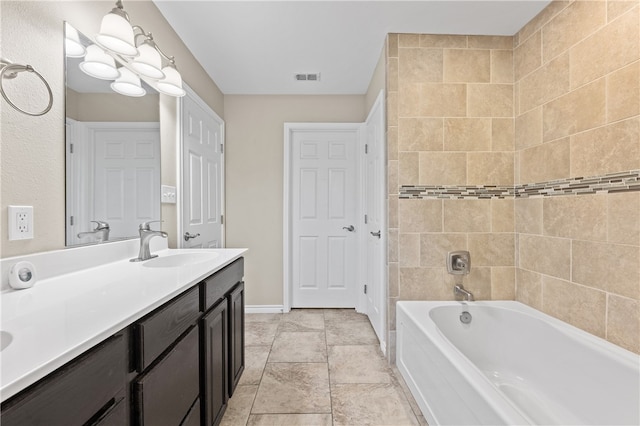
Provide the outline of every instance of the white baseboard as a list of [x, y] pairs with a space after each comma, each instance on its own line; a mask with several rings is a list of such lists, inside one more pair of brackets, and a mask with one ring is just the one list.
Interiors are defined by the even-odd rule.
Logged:
[[283, 305], [245, 305], [245, 314], [268, 313], [283, 313], [284, 309]]

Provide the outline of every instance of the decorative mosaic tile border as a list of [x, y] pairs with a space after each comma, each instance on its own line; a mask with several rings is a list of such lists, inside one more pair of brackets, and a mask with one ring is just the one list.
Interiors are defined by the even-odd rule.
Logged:
[[610, 193], [640, 191], [640, 170], [628, 171], [593, 177], [579, 177], [553, 181], [512, 186], [420, 186], [404, 185], [400, 187], [399, 199], [427, 199], [431, 198], [446, 199], [486, 199], [525, 198], [537, 196], [551, 196], [574, 195], [593, 194], [601, 192]]

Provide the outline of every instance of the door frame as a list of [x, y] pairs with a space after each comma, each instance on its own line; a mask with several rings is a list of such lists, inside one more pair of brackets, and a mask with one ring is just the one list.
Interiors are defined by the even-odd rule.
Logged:
[[[183, 121], [183, 103], [182, 98], [177, 98], [176, 118], [177, 126], [176, 124], [177, 141], [176, 148], [177, 152], [176, 183], [178, 195], [178, 204], [176, 208], [177, 232], [176, 236], [177, 240], [178, 248], [184, 248], [184, 240], [182, 237], [184, 233], [182, 205], [184, 205], [183, 176], [184, 154], [184, 148], [183, 127], [185, 124]], [[220, 212], [222, 217], [224, 218], [221, 224], [221, 248], [226, 247], [226, 237], [225, 198], [225, 153], [226, 149], [225, 122], [189, 85], [183, 82], [183, 87], [186, 92], [185, 96], [189, 98], [211, 115], [214, 120], [221, 124], [221, 140], [224, 148], [221, 154], [221, 176], [220, 181], [221, 207]]]
[[[293, 290], [292, 267], [292, 205], [293, 197], [291, 193], [292, 189], [291, 185], [293, 161], [292, 151], [293, 131], [325, 131], [334, 130], [351, 131], [355, 130], [357, 134], [356, 161], [356, 171], [357, 181], [356, 186], [359, 192], [356, 207], [356, 225], [358, 230], [363, 224], [363, 195], [364, 183], [362, 177], [362, 153], [364, 152], [363, 123], [290, 123], [284, 122], [284, 170], [283, 183], [284, 188], [283, 195], [283, 313], [291, 311], [292, 294]], [[361, 265], [356, 265], [356, 311], [362, 312], [365, 300], [362, 285], [362, 270]], [[362, 259], [362, 232], [358, 232], [356, 257], [360, 264]]]

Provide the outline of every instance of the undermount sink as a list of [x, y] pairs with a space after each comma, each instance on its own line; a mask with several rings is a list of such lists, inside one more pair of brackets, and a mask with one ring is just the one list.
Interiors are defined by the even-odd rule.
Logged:
[[0, 351], [2, 351], [8, 347], [11, 343], [13, 339], [12, 335], [9, 333], [4, 331], [0, 331]]
[[143, 266], [153, 268], [166, 268], [186, 266], [186, 265], [205, 262], [214, 260], [218, 255], [217, 253], [205, 252], [191, 252], [187, 253], [170, 254], [151, 259], [142, 263]]

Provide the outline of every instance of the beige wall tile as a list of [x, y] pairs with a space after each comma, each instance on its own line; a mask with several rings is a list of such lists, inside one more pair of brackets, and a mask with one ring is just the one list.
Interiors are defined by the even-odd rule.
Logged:
[[635, 8], [610, 23], [574, 47], [570, 50], [571, 62], [571, 82], [572, 88], [578, 87], [638, 60], [640, 52], [640, 20], [638, 15], [640, 8]]
[[388, 297], [398, 297], [399, 293], [399, 266], [397, 262], [389, 262], [388, 267]]
[[486, 83], [490, 82], [491, 72], [491, 65], [490, 50], [455, 49], [444, 49], [444, 82], [475, 82]]
[[415, 234], [399, 233], [399, 267], [416, 267], [420, 266], [420, 234]]
[[594, 176], [640, 168], [640, 118], [634, 118], [620, 122], [615, 123], [576, 135], [571, 137], [571, 172], [573, 176]]
[[540, 106], [516, 117], [515, 122], [515, 146], [517, 150], [535, 146], [542, 144], [542, 107]]
[[399, 34], [398, 35], [398, 47], [400, 48], [415, 47], [419, 47], [419, 35], [417, 34], [411, 34], [401, 33]]
[[543, 311], [559, 319], [600, 337], [605, 337], [606, 299], [606, 295], [604, 292], [573, 284], [569, 282], [545, 276], [543, 279]]
[[640, 245], [640, 192], [630, 192], [628, 193], [610, 194], [606, 197], [608, 205], [608, 241], [614, 243], [623, 244]]
[[515, 200], [515, 222], [516, 232], [520, 233], [529, 234], [542, 235], [543, 229], [543, 198], [519, 198]]
[[543, 223], [545, 235], [595, 241], [606, 241], [607, 235], [607, 197], [600, 195], [582, 195], [578, 196], [569, 196], [549, 197], [544, 199], [543, 208]]
[[[396, 103], [390, 105], [391, 110], [388, 113], [388, 126], [398, 126], [398, 117], [414, 117], [421, 116], [420, 96], [421, 86], [420, 84], [412, 84], [399, 81], [399, 90], [394, 101]], [[388, 95], [390, 103], [391, 97], [394, 93], [392, 92]], [[397, 111], [395, 115], [393, 111]]]
[[467, 36], [461, 35], [443, 35], [421, 34], [419, 38], [420, 47], [429, 47], [452, 48], [467, 48]]
[[468, 84], [468, 105], [467, 116], [472, 117], [513, 117], [513, 85], [507, 84]]
[[564, 94], [568, 93], [570, 89], [569, 58], [569, 54], [564, 54], [554, 59], [523, 78], [520, 82], [520, 111], [525, 112], [544, 104]]
[[425, 267], [446, 267], [447, 253], [451, 251], [467, 250], [467, 235], [458, 233], [453, 234], [441, 233], [438, 234], [429, 233], [420, 235], [420, 266]]
[[563, 279], [569, 279], [571, 272], [571, 240], [567, 239], [550, 237], [544, 237], [522, 234], [519, 237], [519, 263], [521, 268]]
[[568, 178], [570, 174], [570, 142], [568, 137], [560, 140], [529, 148], [519, 152], [520, 170], [519, 183], [531, 183], [544, 182], [557, 179]]
[[467, 180], [466, 171], [466, 163], [467, 153], [438, 152], [419, 152], [419, 174], [418, 185], [461, 185], [465, 184]]
[[398, 130], [399, 133], [398, 146], [399, 151], [442, 151], [443, 147], [443, 120], [439, 118], [400, 118]]
[[489, 232], [491, 225], [491, 207], [487, 200], [443, 200], [444, 210], [444, 232]]
[[410, 199], [401, 199], [398, 203], [399, 225], [400, 232], [442, 232], [442, 200]]
[[399, 62], [398, 75], [400, 80], [404, 83], [414, 83], [441, 82], [443, 74], [443, 53], [442, 49], [408, 48], [399, 48]]
[[[396, 302], [400, 299], [396, 297], [390, 297], [388, 300], [388, 311], [387, 322], [389, 329], [389, 334], [391, 338], [389, 340], [390, 344], [395, 339], [396, 321]], [[390, 357], [393, 356], [395, 360], [395, 344], [389, 348], [390, 350]]]
[[639, 0], [607, 0], [607, 18], [610, 23], [612, 21], [633, 7], [639, 4]]
[[539, 310], [542, 310], [542, 275], [537, 273], [517, 268], [516, 269], [516, 300], [527, 305]]
[[399, 69], [398, 58], [387, 58], [387, 91], [398, 91]]
[[572, 278], [574, 282], [635, 299], [640, 299], [640, 247], [581, 241], [573, 241], [572, 254]]
[[467, 175], [467, 185], [513, 185], [514, 179], [514, 173], [513, 152], [469, 152], [467, 155], [468, 168]]
[[386, 96], [387, 98], [387, 102], [386, 106], [387, 110], [387, 126], [398, 126], [399, 96], [401, 95], [397, 92], [388, 92]]
[[514, 266], [515, 242], [515, 235], [512, 233], [470, 233], [468, 236], [468, 245], [472, 260], [472, 265], [477, 266]]
[[492, 232], [514, 232], [515, 226], [515, 203], [513, 199], [493, 199], [490, 201], [491, 205], [491, 228]]
[[397, 229], [389, 229], [389, 235], [388, 250], [389, 262], [393, 262], [397, 263], [399, 260], [399, 233]]
[[466, 116], [467, 106], [467, 84], [422, 84], [419, 88], [419, 103], [418, 114], [413, 114], [425, 117], [462, 117]]
[[515, 267], [491, 267], [491, 300], [515, 300]]
[[566, 1], [553, 1], [535, 17], [524, 26], [518, 33], [518, 37], [521, 42], [525, 40], [538, 30], [551, 19], [571, 3], [572, 2], [568, 0]]
[[491, 151], [514, 151], [514, 120], [511, 118], [493, 118], [492, 121], [492, 129], [491, 127], [492, 136]]
[[443, 274], [443, 268], [400, 268], [400, 283], [399, 300], [452, 300], [452, 290], [444, 283]]
[[506, 84], [510, 84], [514, 82], [513, 59], [513, 50], [491, 50], [491, 83]]
[[606, 336], [609, 341], [635, 353], [640, 353], [640, 301], [620, 297], [613, 295], [609, 295], [607, 309], [607, 332]]
[[398, 175], [398, 161], [393, 160], [388, 162], [387, 178], [388, 184], [388, 194], [398, 194], [399, 190]]
[[[390, 192], [391, 193], [397, 193], [398, 190], [397, 185], [416, 185], [419, 179], [419, 153], [415, 152], [399, 152], [398, 156], [399, 158], [398, 165], [399, 169], [397, 175], [396, 187], [395, 192]], [[390, 173], [389, 186], [390, 191], [392, 190], [392, 186], [391, 175]], [[391, 161], [389, 166], [391, 167]]]
[[387, 141], [387, 154], [388, 160], [398, 160], [398, 126], [387, 126], [387, 133], [386, 137]]
[[489, 151], [491, 148], [491, 119], [487, 118], [444, 118], [444, 151]]
[[538, 68], [542, 65], [542, 41], [541, 32], [539, 31], [529, 38], [520, 45], [514, 49], [514, 77], [515, 81], [519, 81], [525, 76]]
[[548, 103], [543, 106], [543, 141], [549, 141], [600, 126], [605, 123], [606, 114], [605, 99], [605, 79], [601, 79], [582, 87]]
[[399, 214], [399, 210], [398, 203], [399, 205], [399, 200], [397, 195], [389, 195], [388, 202], [388, 212], [389, 216], [388, 220], [389, 224], [389, 228], [398, 228], [399, 218], [398, 219]]
[[[491, 281], [492, 278], [491, 273], [492, 268], [488, 267], [473, 266], [469, 274], [462, 277], [462, 283], [465, 288], [473, 294], [475, 300], [491, 300], [491, 292], [492, 288]], [[451, 292], [453, 293], [453, 289], [457, 281], [454, 281], [460, 277], [447, 274], [449, 276], [445, 280], [449, 287]]]
[[387, 53], [388, 57], [393, 58], [391, 57], [397, 58], [398, 56], [398, 50], [399, 34], [390, 33], [387, 37]]
[[495, 49], [513, 49], [513, 36], [494, 36], [476, 35], [468, 36], [468, 48]]
[[607, 76], [607, 118], [608, 122], [612, 122], [631, 117], [640, 114], [640, 60]]
[[562, 53], [578, 42], [582, 40], [606, 23], [606, 2], [602, 1], [578, 1], [573, 3], [553, 18], [547, 25], [542, 28], [543, 56], [543, 62], [546, 62]]

